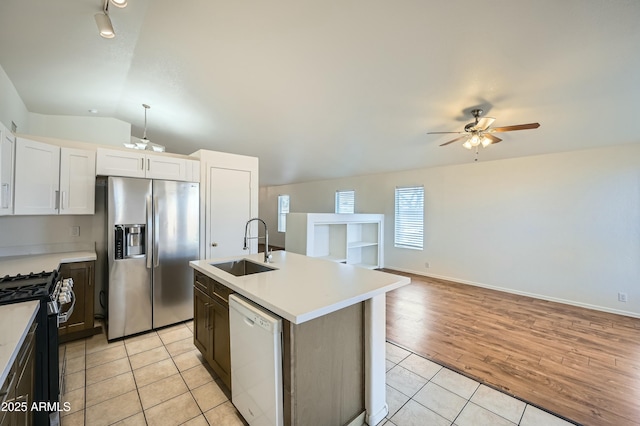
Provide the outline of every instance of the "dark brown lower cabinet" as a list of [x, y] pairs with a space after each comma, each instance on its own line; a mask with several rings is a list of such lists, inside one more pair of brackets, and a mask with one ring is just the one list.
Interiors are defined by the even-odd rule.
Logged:
[[228, 296], [232, 293], [228, 288], [196, 270], [194, 276], [194, 344], [200, 351], [207, 362], [224, 383], [231, 389], [231, 371], [230, 350], [229, 317]]
[[35, 337], [36, 323], [33, 322], [23, 344], [19, 350], [17, 357], [10, 369], [9, 375], [0, 389], [0, 400], [2, 407], [7, 409], [0, 410], [0, 426], [9, 426], [24, 425], [29, 426], [33, 424], [33, 413], [30, 408], [33, 402], [35, 357]]
[[[72, 278], [74, 283], [73, 289], [76, 298], [76, 302], [73, 313], [67, 322], [60, 325], [59, 330], [60, 343], [75, 339], [87, 337], [94, 334], [95, 288], [95, 261], [85, 261], [62, 264], [59, 270], [60, 275], [64, 278]], [[63, 305], [63, 310], [67, 309], [66, 305]]]

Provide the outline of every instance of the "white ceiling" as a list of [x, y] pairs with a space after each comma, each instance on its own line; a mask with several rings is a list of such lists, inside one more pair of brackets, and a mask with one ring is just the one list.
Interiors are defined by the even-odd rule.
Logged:
[[457, 144], [439, 147], [450, 135], [425, 135], [429, 131], [459, 131], [471, 120], [468, 110], [481, 105], [497, 126], [539, 121], [540, 129], [504, 134], [504, 142], [480, 151], [480, 161], [615, 144], [640, 142], [637, 126], [640, 104], [640, 0], [496, 0], [476, 1], [374, 0], [310, 1], [130, 0], [127, 9], [109, 8], [117, 38], [110, 40], [99, 38], [93, 15], [101, 10], [101, 0], [1, 0], [0, 5], [0, 62], [31, 113], [82, 116], [94, 107], [100, 116], [112, 117], [132, 123], [134, 136], [142, 137], [143, 103], [149, 103], [148, 137], [173, 152], [190, 153], [201, 148], [259, 156], [261, 186], [474, 161], [474, 155]]

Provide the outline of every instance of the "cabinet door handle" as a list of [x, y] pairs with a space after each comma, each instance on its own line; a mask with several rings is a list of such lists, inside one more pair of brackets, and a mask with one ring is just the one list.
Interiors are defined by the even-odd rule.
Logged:
[[66, 204], [68, 208], [68, 202], [66, 199], [66, 191], [61, 191], [61, 198], [60, 205], [60, 209], [64, 211], [65, 207]]
[[58, 210], [60, 209], [60, 192], [59, 190], [55, 190], [54, 193], [55, 201], [54, 199], [55, 205], [55, 209]]
[[147, 171], [151, 170], [150, 169], [150, 159], [147, 159]]
[[206, 308], [205, 329], [209, 329], [209, 309], [209, 303], [205, 303], [204, 306], [205, 310]]
[[214, 242], [214, 243], [211, 244], [212, 247], [217, 247], [218, 245], [218, 244]]
[[141, 170], [144, 170], [144, 158], [141, 158]]
[[0, 196], [2, 200], [2, 208], [7, 209], [9, 206], [10, 192], [10, 188], [9, 183], [3, 183], [2, 186], [2, 192]]

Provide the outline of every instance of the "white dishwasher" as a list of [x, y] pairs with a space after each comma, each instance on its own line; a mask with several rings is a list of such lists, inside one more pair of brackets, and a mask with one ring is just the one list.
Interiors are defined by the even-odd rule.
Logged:
[[283, 426], [282, 350], [282, 319], [239, 295], [233, 293], [229, 298], [229, 305], [231, 368], [232, 402], [248, 423], [252, 426]]

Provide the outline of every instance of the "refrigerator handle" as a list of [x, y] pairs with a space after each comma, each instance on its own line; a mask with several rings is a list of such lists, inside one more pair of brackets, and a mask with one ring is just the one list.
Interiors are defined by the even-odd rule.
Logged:
[[154, 224], [153, 229], [154, 236], [153, 237], [154, 243], [153, 247], [154, 267], [158, 267], [159, 263], [158, 242], [159, 244], [159, 217], [158, 200], [157, 196], [153, 196], [153, 220]]
[[151, 250], [148, 250], [152, 247], [153, 237], [152, 232], [150, 232], [152, 229], [152, 214], [151, 195], [146, 196], [146, 207], [147, 225], [146, 223], [147, 230], [146, 234], [147, 238], [147, 242], [146, 246], [147, 248], [145, 256], [146, 256], [146, 265], [147, 269], [150, 269], [152, 265], [152, 258], [153, 254]]

